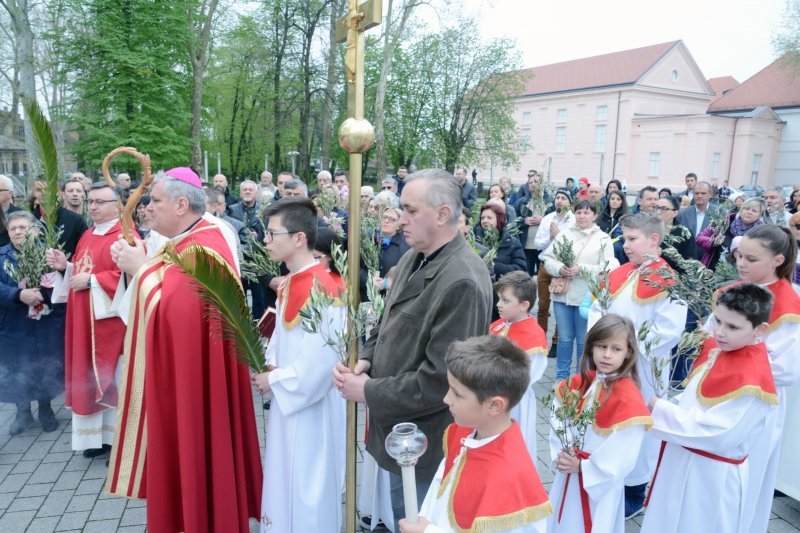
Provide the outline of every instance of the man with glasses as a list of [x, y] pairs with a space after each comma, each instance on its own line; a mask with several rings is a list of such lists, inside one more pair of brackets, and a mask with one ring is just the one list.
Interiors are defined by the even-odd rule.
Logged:
[[[300, 310], [308, 303], [313, 286], [319, 286], [330, 295], [337, 296], [340, 286], [321, 263], [314, 258], [313, 252], [317, 237], [317, 208], [310, 199], [297, 197], [284, 199], [269, 206], [265, 211], [268, 222], [264, 241], [271, 258], [286, 265], [290, 273], [278, 298], [276, 326], [267, 349], [268, 372], [251, 376], [252, 382], [261, 393], [273, 393], [267, 431], [262, 502], [262, 523], [271, 524], [271, 531], [334, 533], [341, 531], [341, 494], [343, 479], [345, 432], [345, 401], [333, 387], [329, 376], [340, 357], [327, 343], [322, 333], [309, 333], [303, 329]], [[328, 335], [343, 331], [345, 324], [345, 307], [333, 305], [327, 308], [319, 325]]]
[[397, 195], [398, 193], [398, 186], [397, 182], [394, 178], [388, 177], [383, 180], [381, 186], [381, 190], [385, 191], [389, 191]]
[[65, 349], [65, 406], [72, 408], [72, 450], [82, 450], [85, 457], [90, 458], [107, 453], [113, 443], [118, 390], [116, 377], [121, 367], [125, 326], [119, 315], [120, 310], [116, 305], [124, 292], [120, 269], [112, 260], [111, 247], [120, 237], [122, 232], [118, 212], [118, 191], [109, 187], [104, 181], [94, 184], [88, 198], [88, 211], [94, 225], [81, 236], [74, 254], [70, 259], [60, 250], [48, 250], [46, 254], [48, 265], [64, 273], [60, 289], [53, 296], [54, 301], [67, 301]]

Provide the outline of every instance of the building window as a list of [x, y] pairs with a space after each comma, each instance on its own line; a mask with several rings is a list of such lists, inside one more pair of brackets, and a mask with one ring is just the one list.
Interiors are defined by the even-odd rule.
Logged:
[[608, 107], [605, 105], [601, 106], [597, 106], [597, 113], [596, 120], [599, 121], [607, 121], [608, 113]]
[[521, 130], [520, 139], [523, 145], [525, 150], [527, 150], [532, 146], [531, 139], [531, 130], [526, 128]]
[[522, 117], [522, 125], [525, 126], [530, 126], [532, 122], [532, 116], [531, 112], [523, 112]]
[[711, 178], [715, 178], [715, 179], [719, 177], [719, 166], [721, 157], [721, 153], [717, 152], [714, 152], [712, 157]]
[[566, 143], [566, 127], [556, 127], [556, 152], [564, 152]]
[[567, 110], [565, 109], [558, 109], [557, 112], [557, 123], [566, 123], [567, 121]]
[[673, 82], [677, 81], [679, 76], [678, 72], [677, 70], [673, 70], [671, 74], [671, 78]]
[[753, 154], [753, 160], [751, 176], [751, 184], [753, 185], [757, 184], [762, 154]]
[[649, 177], [659, 177], [660, 157], [660, 152], [650, 152], [649, 169]]
[[606, 125], [597, 125], [596, 128], [596, 139], [595, 152], [605, 152], [606, 136]]

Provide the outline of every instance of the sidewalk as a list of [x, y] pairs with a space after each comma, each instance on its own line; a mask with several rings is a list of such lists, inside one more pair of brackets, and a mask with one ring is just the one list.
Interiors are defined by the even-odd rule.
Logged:
[[[105, 456], [91, 460], [71, 451], [70, 412], [63, 408], [63, 396], [53, 402], [60, 429], [51, 433], [43, 433], [38, 422], [24, 433], [14, 437], [8, 436], [8, 428], [14, 417], [14, 405], [0, 403], [0, 533], [69, 531], [143, 533], [146, 529], [145, 502], [108, 496], [102, 492], [106, 473]], [[788, 497], [775, 498], [769, 533], [800, 532], [800, 503]], [[537, 467], [543, 482], [549, 487], [553, 477], [546, 467], [548, 452], [547, 436], [549, 429], [540, 404], [538, 430], [539, 434]], [[270, 412], [263, 410], [261, 396], [256, 393], [253, 398], [256, 413], [259, 436], [263, 451], [265, 423]], [[549, 360], [548, 369], [538, 386], [537, 396], [544, 396], [553, 386], [554, 360]], [[626, 532], [638, 532], [642, 517], [638, 517], [627, 523]], [[360, 418], [361, 429], [358, 435], [363, 435], [363, 409]], [[363, 454], [363, 443], [358, 448]]]

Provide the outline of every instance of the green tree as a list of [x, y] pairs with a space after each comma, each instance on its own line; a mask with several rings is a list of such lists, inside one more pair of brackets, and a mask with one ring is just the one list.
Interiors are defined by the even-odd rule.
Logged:
[[109, 151], [118, 146], [133, 146], [150, 155], [155, 169], [188, 164], [191, 156], [191, 105], [192, 71], [187, 52], [190, 38], [186, 18], [190, 0], [163, 2], [152, 0], [72, 0], [72, 33], [67, 43], [70, 64], [74, 73], [74, 89], [71, 121], [80, 136], [74, 149], [80, 160], [92, 166], [98, 166]]
[[779, 55], [784, 55], [788, 54], [788, 58], [798, 71], [800, 71], [800, 0], [786, 0], [786, 3], [782, 19], [783, 23], [779, 31], [774, 34], [773, 39], [773, 46]]

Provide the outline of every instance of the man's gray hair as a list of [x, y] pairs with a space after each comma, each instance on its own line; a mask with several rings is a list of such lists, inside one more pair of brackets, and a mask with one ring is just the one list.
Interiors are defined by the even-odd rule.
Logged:
[[258, 183], [257, 185], [253, 180], [246, 179], [248, 180], [243, 180], [239, 185], [240, 190], [243, 185], [253, 185], [254, 187], [258, 187]]
[[14, 188], [14, 183], [12, 179], [5, 175], [1, 174], [0, 175], [0, 185], [1, 183], [4, 188], [12, 189], [11, 190], [13, 194]]
[[186, 198], [191, 212], [197, 214], [203, 214], [205, 211], [205, 191], [173, 177], [160, 171], [155, 177], [153, 185], [163, 181], [165, 190], [170, 201], [176, 201], [182, 197]]
[[9, 226], [12, 221], [18, 218], [24, 219], [32, 226], [36, 223], [36, 219], [34, 217], [30, 212], [23, 210], [17, 210], [19, 211], [14, 211], [6, 215], [6, 226]]
[[778, 192], [782, 197], [783, 195], [783, 187], [779, 186], [774, 186], [766, 189], [765, 192]]
[[105, 181], [96, 181], [98, 182], [93, 182], [91, 186], [90, 191], [96, 190], [109, 189], [113, 194], [115, 199], [119, 199], [121, 195], [118, 186], [112, 187]]
[[391, 177], [387, 177], [382, 180], [382, 184], [389, 184], [396, 187], [397, 185], [397, 180]]
[[463, 206], [462, 199], [462, 188], [457, 178], [452, 174], [445, 170], [428, 168], [419, 170], [407, 176], [405, 180], [407, 184], [416, 180], [421, 180], [425, 181], [428, 187], [423, 196], [423, 201], [431, 207], [436, 208], [445, 205], [449, 207], [451, 211], [450, 223], [456, 226]]
[[304, 182], [298, 179], [294, 179], [287, 181], [284, 185], [284, 189], [291, 189], [289, 190], [301, 189], [307, 196], [307, 188]]
[[317, 181], [321, 178], [326, 178], [331, 181], [332, 177], [332, 176], [330, 172], [326, 170], [321, 170], [317, 175]]

